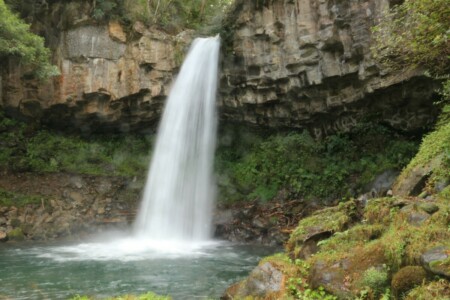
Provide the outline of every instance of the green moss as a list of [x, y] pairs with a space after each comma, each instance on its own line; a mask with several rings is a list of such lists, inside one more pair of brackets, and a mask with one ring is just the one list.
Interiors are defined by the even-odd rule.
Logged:
[[404, 294], [415, 287], [422, 284], [426, 278], [426, 272], [422, 267], [418, 266], [408, 266], [401, 268], [398, 272], [394, 274], [391, 284], [393, 291], [395, 295], [400, 296]]
[[25, 237], [23, 232], [21, 228], [15, 228], [7, 233], [9, 240], [13, 240], [17, 241], [24, 240]]
[[379, 198], [377, 199], [372, 199], [369, 201], [364, 209], [364, 220], [369, 224], [382, 224], [386, 225], [390, 224], [392, 215], [396, 213], [399, 210], [392, 206], [397, 200], [396, 198]]
[[335, 232], [339, 232], [345, 230], [350, 224], [356, 213], [356, 207], [354, 201], [350, 201], [346, 203], [342, 203], [338, 206], [324, 209], [316, 212], [311, 216], [301, 220], [288, 241], [286, 245], [287, 251], [296, 253], [298, 248], [302, 245], [305, 239], [312, 234], [326, 231]]
[[40, 204], [44, 202], [48, 200], [44, 197], [36, 195], [25, 195], [17, 193], [7, 191], [0, 188], [0, 206], [11, 206], [22, 207], [29, 204]]
[[417, 154], [403, 171], [400, 178], [406, 178], [413, 169], [418, 166], [423, 166], [429, 164], [435, 159], [439, 162], [433, 171], [433, 175], [430, 180], [431, 182], [439, 180], [450, 180], [450, 123], [447, 122], [438, 127], [437, 129], [429, 134], [424, 138]]
[[382, 225], [373, 225], [359, 224], [345, 231], [336, 233], [330, 238], [324, 241], [319, 242], [320, 249], [320, 253], [327, 255], [331, 255], [333, 253], [348, 252], [357, 247], [362, 247], [364, 244], [379, 238], [382, 236], [386, 229], [386, 227]]
[[443, 260], [431, 262], [430, 266], [435, 270], [438, 270], [446, 274], [450, 274], [450, 257], [447, 257], [449, 258]]
[[450, 299], [450, 281], [443, 279], [439, 280], [433, 281], [432, 282], [424, 283], [420, 286], [417, 287], [410, 291], [404, 299], [407, 300], [427, 300], [431, 299], [436, 300], [446, 300]]
[[441, 191], [438, 196], [440, 197], [438, 198], [448, 201], [450, 200], [450, 185], [449, 185]]
[[[440, 245], [447, 245], [450, 238], [449, 226], [450, 222], [450, 203], [444, 199], [434, 202], [439, 209], [419, 226], [414, 226], [408, 223], [408, 217], [410, 213], [416, 213], [424, 201], [406, 199], [382, 198], [370, 200], [364, 211], [362, 222], [358, 223], [358, 218], [349, 218], [348, 214], [355, 214], [355, 209], [351, 207], [351, 202], [343, 204], [339, 207], [330, 208], [316, 212], [315, 214], [301, 221], [286, 246], [286, 250], [295, 256], [301, 249], [303, 240], [311, 233], [327, 229], [336, 232], [327, 239], [318, 242], [319, 249], [317, 253], [305, 260], [302, 264], [309, 265], [317, 272], [330, 272], [333, 281], [328, 288], [334, 290], [335, 285], [346, 281], [346, 287], [355, 295], [366, 295], [364, 299], [380, 299], [382, 293], [388, 289], [388, 279], [404, 266], [416, 266], [420, 264], [420, 256], [428, 250]], [[290, 269], [290, 273], [302, 278], [308, 278], [309, 269], [297, 267], [297, 274], [294, 269]], [[404, 289], [407, 283], [395, 282], [395, 293]], [[447, 268], [450, 261], [441, 262], [442, 268]], [[397, 205], [403, 205], [409, 208], [400, 210]], [[300, 275], [300, 269], [307, 272]]]

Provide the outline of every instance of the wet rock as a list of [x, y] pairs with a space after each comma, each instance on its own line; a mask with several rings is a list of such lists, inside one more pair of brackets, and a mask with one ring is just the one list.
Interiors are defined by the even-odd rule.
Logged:
[[284, 275], [270, 263], [267, 262], [262, 265], [257, 267], [253, 270], [245, 281], [241, 283], [228, 288], [224, 295], [221, 299], [240, 299], [248, 296], [257, 297], [255, 298], [273, 297], [283, 289]]
[[394, 183], [399, 174], [400, 173], [396, 170], [386, 170], [381, 174], [376, 177], [375, 180], [366, 187], [366, 190], [371, 192], [374, 196], [375, 197], [385, 196], [390, 189]]
[[265, 220], [261, 218], [255, 218], [252, 222], [253, 225], [257, 228], [263, 229], [261, 228], [267, 228], [268, 224], [269, 223]]
[[433, 274], [446, 277], [446, 278], [450, 279], [450, 247], [440, 246], [429, 250], [420, 256], [420, 260], [423, 267], [428, 271]]
[[8, 239], [8, 237], [5, 231], [1, 230], [0, 231], [0, 242], [6, 242]]
[[213, 219], [213, 223], [217, 225], [223, 225], [229, 223], [231, 223], [233, 219], [233, 212], [231, 209], [228, 209], [224, 210], [217, 210], [214, 215]]

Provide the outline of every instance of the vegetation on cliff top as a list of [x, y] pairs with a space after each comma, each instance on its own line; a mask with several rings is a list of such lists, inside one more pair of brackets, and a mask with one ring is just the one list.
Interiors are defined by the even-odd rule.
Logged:
[[57, 68], [50, 64], [50, 50], [44, 46], [44, 39], [30, 32], [30, 26], [23, 21], [10, 10], [3, 0], [0, 0], [0, 59], [12, 58], [17, 60], [21, 64], [30, 69], [31, 73], [41, 79], [45, 79], [58, 74]]
[[431, 72], [436, 75], [448, 75], [450, 68], [450, 8], [448, 0], [406, 0], [400, 5], [394, 5], [389, 12], [386, 12], [381, 19], [379, 25], [374, 27], [376, 57], [388, 65], [398, 68], [417, 66], [424, 66]]
[[[137, 21], [142, 22], [147, 25], [156, 25], [169, 30], [177, 31], [189, 28], [196, 29], [206, 24], [213, 22], [218, 22], [217, 17], [223, 14], [226, 9], [233, 1], [231, 0], [124, 0], [85, 0], [85, 6], [74, 3], [64, 3], [66, 12], [77, 8], [82, 9], [88, 8], [86, 12], [94, 21], [101, 22], [111, 20], [119, 20], [125, 23], [132, 24]], [[35, 1], [25, 0], [6, 0], [7, 4], [11, 6], [15, 11], [20, 12], [22, 16], [32, 17], [39, 12], [39, 9], [34, 9], [38, 6]], [[40, 7], [41, 12], [43, 7]]]
[[421, 67], [426, 69], [426, 73], [444, 82], [440, 91], [443, 100], [438, 103], [442, 106], [445, 115], [440, 118], [450, 122], [450, 6], [447, 0], [405, 0], [386, 11], [381, 18], [378, 25], [373, 28], [373, 33], [375, 41], [373, 48], [374, 57], [386, 67], [398, 70], [414, 67]]

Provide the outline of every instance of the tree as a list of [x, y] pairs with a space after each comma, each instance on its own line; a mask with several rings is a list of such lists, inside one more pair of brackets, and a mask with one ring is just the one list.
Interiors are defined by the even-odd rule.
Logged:
[[425, 67], [433, 76], [448, 76], [450, 69], [450, 6], [448, 0], [405, 0], [402, 4], [393, 6], [381, 19], [379, 25], [374, 27], [373, 31], [375, 40], [374, 54], [376, 58], [389, 67], [400, 68], [412, 66], [420, 66]]
[[44, 46], [44, 40], [43, 38], [32, 33], [29, 29], [30, 26], [24, 22], [10, 10], [3, 0], [0, 0], [0, 59], [15, 58], [22, 64], [30, 68], [33, 75], [37, 76], [38, 78], [43, 79], [59, 74], [59, 73], [56, 67], [50, 64], [50, 50]]
[[442, 81], [442, 88], [438, 91], [441, 95], [441, 101], [436, 102], [442, 107], [442, 112], [437, 125], [450, 123], [450, 6], [448, 0], [405, 0], [402, 4], [396, 5], [381, 18], [379, 25], [373, 28], [374, 40], [374, 57], [387, 67], [398, 69], [422, 66], [431, 76]]

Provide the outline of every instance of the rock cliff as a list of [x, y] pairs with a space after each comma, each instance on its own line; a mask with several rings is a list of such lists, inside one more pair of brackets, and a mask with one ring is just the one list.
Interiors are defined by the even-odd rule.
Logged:
[[[377, 18], [389, 5], [389, 0], [308, 0], [274, 1], [258, 0], [248, 1], [238, 0], [229, 15], [225, 29], [219, 106], [222, 120], [279, 128], [308, 128], [317, 136], [347, 129], [364, 117], [372, 115], [398, 129], [415, 130], [433, 121], [433, 108], [432, 104], [433, 82], [416, 71], [390, 73], [378, 67], [370, 56], [371, 38], [370, 28], [376, 23]], [[61, 75], [46, 85], [29, 79], [24, 70], [13, 61], [3, 64], [0, 89], [1, 98], [0, 103], [9, 113], [33, 119], [52, 126], [85, 131], [128, 131], [152, 127], [159, 116], [172, 79], [177, 70], [180, 58], [193, 35], [184, 33], [172, 36], [136, 23], [126, 30], [117, 22], [102, 25], [90, 20], [88, 2], [80, 1], [64, 5], [57, 1], [40, 13], [41, 17], [33, 20], [33, 30], [45, 36], [54, 54], [54, 62], [61, 69]]]
[[0, 106], [4, 106], [9, 113], [41, 121], [46, 124], [60, 128], [76, 128], [85, 131], [109, 130], [128, 131], [142, 128], [154, 123], [160, 115], [163, 101], [167, 95], [172, 78], [179, 65], [177, 61], [191, 39], [189, 30], [175, 36], [154, 29], [150, 29], [138, 22], [126, 30], [118, 21], [111, 21], [106, 24], [100, 24], [91, 19], [89, 1], [79, 1], [66, 4], [56, 1], [50, 6], [37, 12], [32, 21], [32, 29], [45, 37], [47, 42], [53, 53], [53, 63], [59, 67], [61, 75], [47, 83], [38, 82], [25, 76], [26, 70], [13, 60], [3, 63]]
[[224, 56], [221, 96], [222, 115], [223, 119], [273, 127], [308, 127], [317, 135], [346, 130], [367, 115], [372, 115], [398, 129], [414, 130], [429, 123], [433, 114], [432, 101], [433, 83], [416, 71], [390, 73], [379, 68], [371, 56], [371, 27], [376, 24], [377, 19], [390, 4], [388, 0], [318, 0], [262, 1], [238, 1], [229, 17], [227, 28], [231, 33]]

